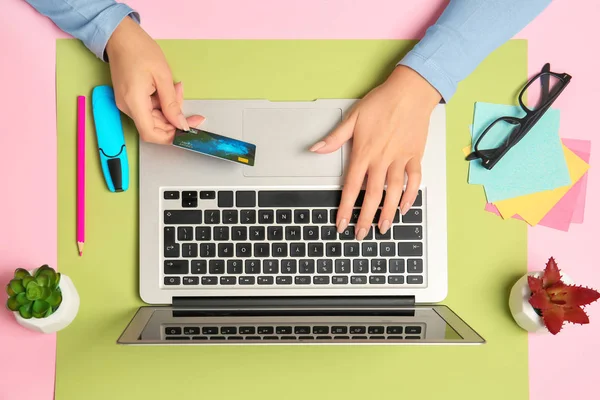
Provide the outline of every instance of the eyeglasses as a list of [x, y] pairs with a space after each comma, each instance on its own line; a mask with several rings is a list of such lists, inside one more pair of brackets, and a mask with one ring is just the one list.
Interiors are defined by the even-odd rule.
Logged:
[[[570, 82], [571, 78], [570, 74], [550, 72], [550, 63], [547, 63], [537, 75], [530, 79], [520, 92], [518, 99], [520, 106], [525, 113], [524, 117], [503, 116], [497, 119], [486, 128], [476, 141], [474, 151], [465, 158], [469, 161], [480, 159], [484, 168], [491, 170], [509, 150], [517, 144], [532, 128], [542, 117]], [[523, 98], [529, 89], [534, 91], [538, 80], [540, 85], [541, 92], [537, 104], [530, 109], [524, 103]], [[482, 143], [486, 137], [485, 144]]]

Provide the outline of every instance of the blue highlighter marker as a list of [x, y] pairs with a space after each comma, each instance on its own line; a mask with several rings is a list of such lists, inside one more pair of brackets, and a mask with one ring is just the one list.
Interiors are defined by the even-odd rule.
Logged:
[[109, 86], [104, 85], [95, 87], [92, 92], [92, 107], [101, 165], [105, 180], [109, 190], [112, 192], [118, 192], [127, 191], [129, 184], [129, 169], [128, 160], [120, 112], [116, 105], [113, 89]]

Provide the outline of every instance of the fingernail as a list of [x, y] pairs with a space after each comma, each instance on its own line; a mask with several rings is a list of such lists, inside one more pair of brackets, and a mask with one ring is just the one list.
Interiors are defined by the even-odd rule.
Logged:
[[189, 131], [190, 129], [190, 128], [186, 119], [183, 114], [180, 114], [179, 117], [179, 121], [181, 126], [184, 131]]
[[346, 228], [348, 224], [347, 220], [345, 219], [343, 219], [339, 222], [338, 227], [338, 233], [342, 233]]
[[327, 144], [323, 141], [320, 141], [312, 146], [309, 150], [312, 152], [316, 151], [324, 147]]
[[408, 210], [410, 209], [411, 205], [409, 203], [405, 203], [402, 207], [401, 210], [401, 214], [404, 215], [405, 215]]
[[367, 234], [367, 230], [365, 228], [361, 228], [358, 233], [356, 237], [356, 239], [360, 241], [364, 239], [365, 238]]
[[380, 230], [381, 234], [385, 234], [388, 230], [390, 226], [390, 222], [388, 220], [384, 220], [381, 226]]

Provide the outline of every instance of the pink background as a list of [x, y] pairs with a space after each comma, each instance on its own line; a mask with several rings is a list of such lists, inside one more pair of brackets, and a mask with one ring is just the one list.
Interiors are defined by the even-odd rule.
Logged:
[[[15, 267], [31, 268], [44, 263], [56, 264], [56, 141], [55, 94], [55, 38], [67, 36], [22, 0], [4, 0], [0, 17], [0, 85], [2, 92], [0, 147], [0, 168], [3, 188], [0, 203], [3, 214], [0, 224], [0, 281], [6, 283]], [[417, 1], [381, 0], [358, 1], [330, 0], [305, 0], [301, 2], [220, 0], [185, 1], [131, 0], [128, 4], [140, 11], [144, 28], [155, 38], [318, 38], [397, 39], [420, 38], [426, 28], [441, 12], [447, 1]], [[570, 138], [586, 139], [599, 138], [596, 122], [600, 85], [592, 38], [599, 38], [600, 3], [592, 0], [556, 0], [517, 37], [529, 39], [530, 74], [537, 72], [545, 62], [550, 62], [553, 70], [569, 72], [575, 78], [555, 105], [561, 109], [561, 135]], [[593, 324], [583, 327], [568, 326], [559, 336], [529, 336], [530, 399], [589, 398], [600, 392], [595, 359], [600, 358], [600, 308], [595, 304], [587, 309]], [[579, 283], [600, 289], [600, 269], [592, 251], [600, 233], [600, 209], [593, 206], [600, 203], [600, 177], [594, 170], [598, 153], [593, 141], [584, 224], [572, 226], [568, 233], [537, 227], [529, 231], [529, 269], [542, 269], [548, 257], [554, 256], [562, 268]], [[4, 368], [0, 376], [0, 399], [48, 400], [53, 398], [55, 350], [55, 336], [34, 334], [22, 329], [6, 311], [0, 313], [0, 360], [10, 360], [10, 368]], [[9, 385], [22, 379], [23, 372], [36, 377], [34, 385]]]

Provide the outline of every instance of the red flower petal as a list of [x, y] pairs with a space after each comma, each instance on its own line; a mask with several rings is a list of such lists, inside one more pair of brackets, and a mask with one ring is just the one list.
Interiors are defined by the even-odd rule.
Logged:
[[549, 296], [547, 295], [545, 291], [540, 291], [535, 293], [530, 297], [529, 302], [532, 307], [542, 310], [550, 309], [554, 306], [550, 300]]
[[543, 311], [543, 317], [544, 323], [547, 328], [549, 332], [555, 335], [560, 332], [564, 323], [564, 313], [562, 308], [558, 307], [553, 307]]
[[556, 304], [563, 304], [567, 307], [583, 306], [592, 303], [600, 298], [600, 293], [592, 289], [586, 288], [581, 286], [569, 285], [560, 282], [547, 288], [546, 291], [550, 297], [551, 301]]
[[561, 278], [559, 269], [553, 257], [550, 257], [547, 263], [544, 271], [543, 280], [543, 287], [547, 287], [556, 283], [560, 281]]
[[579, 307], [564, 308], [564, 320], [572, 323], [583, 324], [589, 324], [589, 318], [583, 309]]
[[530, 290], [534, 293], [543, 289], [543, 284], [542, 279], [532, 276], [528, 276], [528, 283]]

